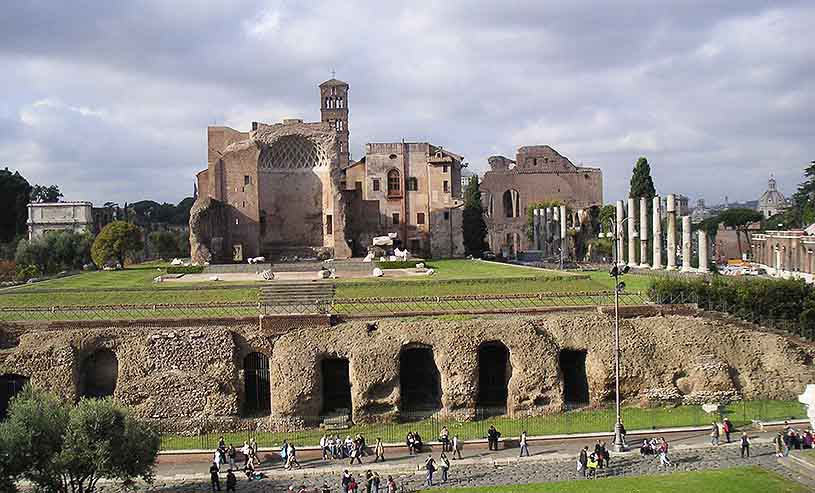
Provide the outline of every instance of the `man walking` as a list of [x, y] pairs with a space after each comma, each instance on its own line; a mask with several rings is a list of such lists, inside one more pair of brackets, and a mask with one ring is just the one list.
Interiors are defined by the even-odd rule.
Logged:
[[710, 434], [711, 440], [711, 444], [715, 446], [719, 446], [719, 437], [720, 435], [718, 426], [716, 422], [713, 422], [712, 425]]
[[236, 485], [237, 481], [232, 469], [229, 469], [227, 473], [226, 480], [226, 493], [235, 493], [236, 489]]
[[750, 445], [749, 440], [746, 433], [743, 432], [740, 439], [740, 446], [741, 458], [750, 457], [749, 447]]
[[529, 457], [529, 453], [527, 441], [527, 433], [525, 429], [521, 434], [519, 439], [520, 447], [520, 453], [519, 457], [524, 457], [525, 456]]
[[457, 435], [454, 435], [452, 442], [452, 450], [453, 454], [452, 457], [455, 461], [456, 458], [461, 459], [462, 459], [461, 452], [462, 445]]
[[450, 463], [447, 456], [443, 451], [440, 456], [441, 479], [443, 483], [446, 483], [448, 479], [448, 472], [450, 467]]
[[217, 463], [213, 462], [210, 468], [211, 480], [211, 488], [213, 493], [217, 491], [217, 493], [221, 491], [219, 476], [219, 469]]
[[578, 470], [582, 472], [583, 477], [585, 478], [587, 474], [588, 454], [588, 446], [585, 446], [581, 449], [578, 460]]
[[435, 461], [432, 456], [432, 454], [429, 454], [425, 461], [426, 477], [426, 486], [431, 487], [433, 486], [432, 482], [433, 476], [434, 471], [435, 473], [436, 468]]
[[501, 434], [496, 429], [492, 424], [489, 429], [487, 434], [489, 450], [493, 451], [498, 451], [498, 440]]
[[727, 444], [731, 442], [731, 438], [730, 436], [733, 430], [733, 426], [729, 418], [725, 417], [722, 424], [723, 431], [725, 434]]
[[384, 452], [384, 446], [380, 437], [378, 437], [376, 441], [375, 448], [375, 457], [374, 461], [375, 463], [381, 460], [383, 462], [385, 461]]

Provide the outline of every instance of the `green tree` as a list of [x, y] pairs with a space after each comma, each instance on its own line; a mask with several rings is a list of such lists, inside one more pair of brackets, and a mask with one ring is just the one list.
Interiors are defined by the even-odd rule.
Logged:
[[179, 242], [176, 234], [169, 231], [155, 231], [149, 234], [148, 239], [149, 246], [152, 254], [155, 256], [166, 259], [180, 255], [179, 252]]
[[607, 204], [601, 208], [598, 217], [598, 222], [604, 232], [608, 232], [611, 225], [616, 219], [616, 206], [612, 204]]
[[718, 215], [719, 221], [727, 227], [733, 228], [736, 232], [737, 242], [740, 254], [742, 251], [741, 234], [744, 234], [749, 250], [750, 240], [748, 227], [753, 223], [760, 222], [763, 218], [761, 213], [752, 209], [740, 208], [727, 209]]
[[52, 203], [59, 202], [59, 199], [64, 197], [57, 185], [41, 185], [37, 184], [33, 188], [30, 195], [31, 202], [40, 203]]
[[0, 425], [0, 436], [11, 436], [15, 442], [13, 451], [18, 457], [10, 459], [8, 472], [2, 471], [5, 477], [22, 477], [32, 482], [39, 490], [60, 493], [78, 493], [94, 491], [97, 481], [103, 478], [129, 484], [136, 478], [152, 481], [154, 466], [160, 443], [158, 434], [149, 426], [136, 419], [124, 408], [110, 399], [84, 399], [76, 406], [71, 406], [50, 393], [27, 386], [11, 403], [7, 420]]
[[8, 243], [27, 232], [27, 206], [32, 187], [28, 182], [18, 171], [11, 172], [6, 168], [0, 171], [0, 212], [0, 243]]
[[466, 254], [479, 257], [483, 251], [487, 249], [486, 239], [487, 233], [487, 228], [484, 220], [481, 199], [480, 184], [477, 176], [472, 176], [464, 192], [463, 227], [463, 240]]
[[90, 260], [90, 252], [92, 239], [88, 234], [75, 232], [67, 231], [52, 231], [31, 240], [19, 240], [15, 256], [15, 262], [20, 266], [30, 265], [35, 266], [40, 273], [47, 274], [65, 270], [79, 269]]
[[635, 165], [630, 182], [630, 188], [629, 197], [638, 199], [644, 197], [651, 200], [656, 194], [656, 190], [651, 175], [650, 165], [645, 157], [640, 157]]
[[142, 236], [139, 228], [133, 224], [123, 221], [114, 221], [105, 226], [96, 237], [91, 250], [91, 256], [95, 264], [100, 268], [104, 267], [110, 260], [115, 260], [124, 268], [126, 258], [132, 258], [132, 256], [143, 248]]

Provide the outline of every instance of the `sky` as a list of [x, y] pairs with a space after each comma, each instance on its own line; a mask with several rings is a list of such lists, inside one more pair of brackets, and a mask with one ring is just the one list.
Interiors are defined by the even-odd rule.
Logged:
[[548, 144], [576, 163], [602, 168], [605, 201], [626, 197], [632, 167], [640, 155], [648, 157], [658, 194], [681, 193], [710, 204], [757, 199], [773, 173], [783, 194], [792, 195], [815, 151], [815, 55], [812, 27], [815, 23], [815, 2], [809, 1], [540, 1], [454, 1], [371, 2], [142, 0], [133, 2], [32, 0], [6, 3], [0, 16], [0, 65], [5, 68], [0, 93], [0, 166], [19, 170], [31, 183], [59, 184], [67, 200], [130, 202], [143, 199], [176, 202], [193, 193], [194, 173], [206, 167], [206, 126], [220, 124], [247, 131], [253, 121], [273, 123], [288, 117], [319, 121], [318, 84], [335, 74], [350, 85], [349, 104], [352, 157], [359, 158], [366, 142], [429, 141], [464, 156], [473, 172], [484, 173], [489, 155], [513, 157], [521, 145]]

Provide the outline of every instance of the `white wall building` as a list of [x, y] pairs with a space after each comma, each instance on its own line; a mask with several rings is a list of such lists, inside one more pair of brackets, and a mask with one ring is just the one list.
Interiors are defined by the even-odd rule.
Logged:
[[71, 230], [77, 232], [92, 232], [93, 226], [92, 203], [85, 201], [77, 201], [75, 202], [40, 203], [28, 203], [28, 234], [29, 240], [41, 236], [50, 231]]

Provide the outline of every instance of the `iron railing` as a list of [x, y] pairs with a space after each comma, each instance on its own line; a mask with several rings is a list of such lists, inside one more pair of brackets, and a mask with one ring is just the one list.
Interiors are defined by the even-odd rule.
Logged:
[[[344, 440], [348, 436], [363, 435], [371, 447], [379, 437], [384, 443], [397, 444], [405, 443], [407, 432], [418, 432], [424, 442], [437, 442], [443, 427], [447, 427], [450, 438], [457, 435], [460, 440], [485, 439], [489, 426], [495, 426], [505, 439], [517, 439], [524, 430], [531, 436], [545, 436], [597, 432], [612, 432], [615, 421], [614, 407], [598, 408], [587, 408], [538, 416], [507, 416], [493, 408], [477, 409], [470, 415], [418, 412], [402, 412], [391, 422], [364, 424], [349, 424], [345, 427], [322, 428], [323, 416], [297, 417], [289, 427], [282, 423], [274, 423], [275, 431], [260, 431], [265, 427], [263, 423], [273, 423], [272, 418], [255, 418], [226, 425], [210, 422], [200, 422], [195, 433], [180, 433], [175, 426], [157, 426], [162, 438], [161, 446], [162, 450], [195, 449], [215, 449], [222, 435], [226, 443], [238, 447], [253, 438], [261, 449], [278, 448], [285, 439], [299, 446], [317, 446], [324, 433]], [[805, 419], [807, 415], [802, 404], [792, 401], [734, 401], [720, 408], [720, 412], [708, 414], [698, 405], [643, 408], [623, 408], [623, 417], [627, 431], [650, 430], [680, 427], [704, 427], [727, 416], [737, 428], [742, 429], [773, 421]]]

